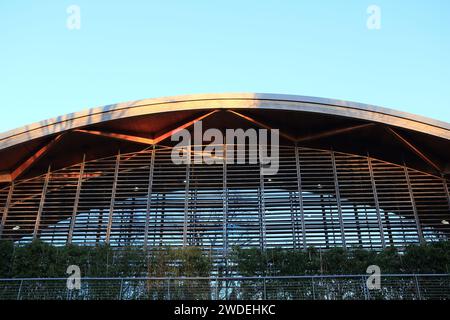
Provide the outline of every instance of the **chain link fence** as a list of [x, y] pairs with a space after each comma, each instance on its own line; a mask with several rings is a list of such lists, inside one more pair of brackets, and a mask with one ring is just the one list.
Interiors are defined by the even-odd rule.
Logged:
[[68, 290], [66, 278], [36, 279], [0, 279], [0, 300], [180, 300], [263, 300], [267, 299], [280, 300], [372, 300], [376, 299], [385, 300], [442, 300], [450, 298], [450, 274], [420, 274], [402, 275], [392, 274], [381, 276], [381, 288], [377, 290], [369, 290], [367, 284], [368, 275], [287, 276], [283, 277], [269, 277], [171, 278], [81, 278], [81, 289]]

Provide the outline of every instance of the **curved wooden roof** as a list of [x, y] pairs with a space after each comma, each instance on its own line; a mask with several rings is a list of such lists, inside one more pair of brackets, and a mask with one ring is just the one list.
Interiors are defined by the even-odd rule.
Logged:
[[[429, 164], [436, 164], [435, 169], [440, 168], [441, 173], [447, 173], [450, 159], [450, 124], [420, 116], [371, 105], [338, 100], [302, 96], [258, 93], [229, 93], [227, 94], [204, 94], [158, 98], [127, 102], [84, 110], [35, 123], [0, 134], [0, 175], [6, 176], [48, 144], [61, 134], [80, 132], [85, 129], [109, 132], [134, 132], [143, 139], [153, 136], [158, 132], [171, 127], [177, 122], [181, 122], [212, 110], [231, 110], [265, 118], [271, 125], [282, 130], [286, 122], [286, 131], [295, 131], [295, 127], [309, 126], [303, 119], [314, 117], [325, 123], [331, 118], [341, 120], [341, 126], [336, 127], [332, 125], [316, 126], [319, 134], [325, 129], [341, 131], [344, 120], [355, 126], [369, 123], [400, 131], [392, 131], [393, 138], [399, 140], [404, 147]], [[309, 128], [307, 134], [314, 135], [314, 129]], [[372, 144], [378, 133], [373, 132]], [[429, 157], [426, 151], [422, 151], [422, 146], [430, 152]], [[383, 152], [390, 152], [392, 145]], [[147, 123], [144, 130], [142, 125], [143, 121]], [[302, 116], [289, 116], [295, 113]], [[384, 149], [381, 145], [377, 149]]]
[[231, 93], [229, 94], [204, 94], [166, 97], [140, 100], [121, 103], [88, 109], [83, 111], [72, 113], [35, 123], [0, 134], [0, 150], [34, 139], [94, 124], [148, 114], [189, 110], [216, 109], [246, 109], [250, 108], [288, 110], [334, 115], [363, 120], [372, 121], [420, 132], [450, 140], [450, 124], [421, 116], [386, 108], [365, 104], [340, 100], [292, 95], [256, 93]]

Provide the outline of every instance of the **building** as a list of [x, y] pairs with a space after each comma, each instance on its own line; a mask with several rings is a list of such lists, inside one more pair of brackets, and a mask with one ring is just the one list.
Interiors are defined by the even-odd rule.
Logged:
[[[0, 134], [0, 239], [25, 243], [37, 238], [56, 245], [71, 243], [83, 245], [106, 243], [115, 246], [129, 245], [154, 246], [202, 246], [222, 255], [231, 246], [270, 248], [279, 247], [304, 249], [312, 245], [324, 249], [336, 246], [379, 249], [391, 245], [401, 248], [408, 244], [448, 240], [450, 233], [450, 197], [449, 193], [450, 153], [450, 124], [380, 107], [342, 101], [298, 96], [265, 94], [209, 94], [152, 99], [125, 103], [86, 110], [33, 124]], [[191, 130], [201, 120], [204, 129], [280, 129], [279, 170], [274, 176], [261, 175], [261, 163], [229, 164], [174, 164], [170, 157], [174, 144], [169, 137], [181, 129]]]

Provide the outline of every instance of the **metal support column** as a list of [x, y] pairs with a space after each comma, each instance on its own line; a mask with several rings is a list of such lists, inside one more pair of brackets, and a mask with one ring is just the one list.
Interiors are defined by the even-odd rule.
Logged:
[[295, 211], [294, 205], [293, 202], [293, 192], [291, 191], [289, 191], [289, 201], [291, 217], [291, 229], [292, 233], [293, 249], [296, 249], [298, 245], [297, 244], [297, 240], [296, 221], [296, 215], [294, 215]]
[[184, 211], [183, 232], [183, 247], [187, 247], [187, 240], [188, 224], [189, 202], [190, 177], [190, 170], [192, 151], [190, 147], [188, 149], [188, 156], [186, 166], [185, 190], [185, 196]]
[[70, 244], [72, 243], [74, 227], [75, 227], [76, 217], [78, 209], [79, 201], [81, 190], [84, 173], [85, 165], [85, 154], [83, 154], [83, 160], [81, 164], [80, 169], [77, 186], [74, 204], [72, 215], [71, 217], [67, 243]]
[[[198, 229], [197, 228], [197, 216], [198, 208], [197, 204], [198, 196], [198, 185], [196, 180], [193, 192], [193, 197], [191, 207], [191, 212], [192, 210], [191, 216], [189, 220], [190, 225], [193, 232], [189, 235], [188, 240], [189, 245], [197, 246], [200, 245], [201, 240], [201, 236]], [[195, 176], [196, 172], [192, 172], [192, 176]]]
[[416, 224], [419, 239], [420, 243], [425, 243], [418, 213], [415, 201], [412, 187], [408, 170], [408, 169], [405, 164], [404, 167], [404, 171], [408, 188], [409, 193], [412, 207]]
[[120, 162], [121, 155], [119, 150], [117, 155], [116, 158], [115, 167], [112, 190], [111, 199], [109, 210], [109, 215], [105, 241], [108, 245], [110, 242], [111, 232], [112, 226], [114, 209], [115, 199], [117, 189], [118, 177]]
[[[324, 202], [324, 195], [322, 194], [320, 194], [320, 205], [322, 220], [323, 227], [324, 231], [325, 243], [325, 248], [328, 249], [329, 249], [330, 245], [330, 233], [328, 227], [327, 216], [326, 218], [327, 213], [325, 208], [326, 204]], [[333, 234], [333, 238], [332, 240], [333, 244], [335, 244], [334, 229], [332, 233]]]
[[372, 159], [368, 156], [367, 158], [372, 188], [373, 193], [374, 197], [376, 211], [378, 223], [380, 231], [380, 235], [382, 244], [382, 248], [386, 248], [386, 244], [385, 239], [383, 225], [381, 217], [381, 213], [380, 208], [377, 191], [374, 175], [372, 163]]
[[39, 206], [36, 218], [34, 230], [33, 235], [33, 239], [36, 239], [38, 235], [39, 231], [41, 218], [46, 196], [48, 184], [50, 178], [51, 172], [51, 166], [49, 166], [48, 169], [45, 179], [43, 187]]
[[[359, 213], [358, 209], [357, 204], [353, 204], [353, 210], [355, 222], [356, 228], [357, 237], [359, 246], [363, 247], [363, 242], [359, 218]], [[370, 239], [370, 234], [369, 237]]]
[[386, 228], [385, 228], [387, 232], [388, 241], [391, 246], [394, 245], [393, 231], [392, 229], [391, 220], [389, 212], [385, 211], [384, 212], [384, 216]]
[[148, 244], [149, 227], [150, 221], [151, 200], [152, 196], [153, 181], [154, 167], [156, 153], [156, 149], [154, 144], [153, 147], [150, 162], [149, 174], [148, 187], [147, 193], [146, 214], [145, 226], [144, 237], [144, 247], [147, 248]]
[[[442, 178], [445, 194], [446, 192], [449, 208], [450, 211], [450, 192], [447, 181], [445, 177]], [[0, 235], [1, 237], [1, 233]]]
[[345, 248], [347, 247], [346, 242], [344, 224], [342, 211], [340, 194], [339, 185], [337, 174], [337, 170], [336, 166], [335, 155], [334, 151], [331, 151], [332, 164], [333, 168], [333, 172], [335, 188], [335, 192], [337, 204], [339, 219], [342, 243], [343, 247]]
[[228, 203], [227, 170], [227, 159], [226, 155], [227, 151], [227, 147], [224, 143], [223, 150], [223, 197], [223, 250], [223, 254], [225, 258], [226, 258], [228, 250]]
[[299, 151], [296, 143], [294, 147], [295, 148], [295, 152], [296, 170], [297, 175], [298, 195], [299, 207], [301, 226], [303, 249], [306, 250], [307, 248], [306, 233], [305, 224], [304, 213], [303, 196], [302, 192], [301, 171], [300, 164]]
[[2, 219], [0, 225], [0, 239], [2, 239], [3, 231], [6, 224], [8, 213], [12, 199], [15, 184], [14, 181], [13, 181], [10, 186], [8, 193], [7, 200], [4, 209]]
[[[158, 201], [160, 212], [160, 216], [159, 241], [159, 246], [163, 246], [164, 238], [165, 225], [166, 217], [166, 194], [164, 191], [159, 195], [158, 196]], [[155, 237], [156, 239], [156, 235], [155, 233]]]
[[259, 197], [259, 213], [260, 235], [260, 246], [262, 250], [265, 250], [266, 246], [266, 229], [265, 214], [265, 210], [264, 189], [264, 175], [262, 175], [263, 164], [260, 161], [260, 176]]

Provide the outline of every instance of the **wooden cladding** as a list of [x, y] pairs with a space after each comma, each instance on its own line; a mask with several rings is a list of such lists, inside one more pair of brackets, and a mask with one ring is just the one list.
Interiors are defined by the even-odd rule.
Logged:
[[22, 243], [38, 238], [56, 245], [71, 243], [82, 245], [109, 243], [114, 246], [143, 245], [151, 247], [164, 246], [200, 246], [218, 254], [226, 253], [232, 246], [267, 248], [282, 247], [303, 249], [313, 246], [325, 249], [337, 246], [378, 249], [388, 246], [402, 247], [414, 243], [448, 240], [450, 233], [450, 200], [447, 181], [442, 178], [368, 157], [290, 146], [280, 146], [279, 170], [275, 175], [261, 176], [261, 163], [229, 164], [173, 164], [171, 157], [172, 148], [156, 146], [138, 152], [85, 162], [31, 179], [16, 181], [0, 191], [0, 237]]

